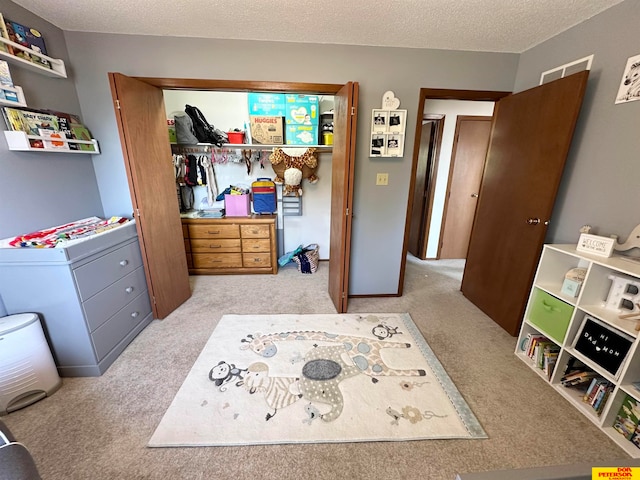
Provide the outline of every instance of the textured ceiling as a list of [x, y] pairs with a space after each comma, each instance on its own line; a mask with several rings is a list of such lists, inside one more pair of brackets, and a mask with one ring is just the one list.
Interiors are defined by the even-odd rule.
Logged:
[[441, 49], [520, 53], [619, 3], [624, 0], [269, 0], [13, 0], [14, 2], [64, 30], [72, 31], [257, 40]]

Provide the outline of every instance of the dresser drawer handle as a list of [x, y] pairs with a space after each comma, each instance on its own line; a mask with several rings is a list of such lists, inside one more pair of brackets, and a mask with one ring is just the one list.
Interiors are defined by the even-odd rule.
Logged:
[[138, 317], [139, 316], [139, 312], [137, 311], [135, 311], [131, 313], [131, 317], [134, 318]]
[[220, 233], [219, 229], [218, 231], [209, 231], [206, 233], [211, 234], [218, 234]]
[[128, 286], [130, 287], [125, 288], [125, 292], [129, 294], [133, 292], [134, 288], [132, 286]]
[[220, 248], [223, 246], [219, 245], [209, 245], [209, 248], [213, 249], [216, 248]]
[[118, 263], [123, 267], [129, 264], [128, 260], [122, 260]]

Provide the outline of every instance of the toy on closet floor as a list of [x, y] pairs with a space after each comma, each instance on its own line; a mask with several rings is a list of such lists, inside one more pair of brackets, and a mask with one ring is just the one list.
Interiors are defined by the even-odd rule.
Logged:
[[302, 189], [301, 184], [303, 179], [306, 179], [309, 183], [313, 184], [317, 182], [318, 178], [315, 173], [318, 166], [318, 161], [314, 154], [317, 149], [311, 148], [276, 148], [270, 156], [270, 160], [274, 171], [276, 175], [273, 182], [284, 184], [283, 191], [283, 195], [302, 196]]

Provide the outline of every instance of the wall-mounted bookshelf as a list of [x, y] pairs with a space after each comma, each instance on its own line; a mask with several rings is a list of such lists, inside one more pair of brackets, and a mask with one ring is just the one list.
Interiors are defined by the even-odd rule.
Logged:
[[67, 78], [67, 75], [65, 65], [63, 61], [59, 59], [55, 59], [41, 53], [35, 51], [17, 43], [4, 38], [0, 36], [0, 42], [9, 45], [14, 49], [18, 49], [30, 54], [40, 57], [46, 60], [51, 64], [51, 68], [47, 68], [46, 66], [37, 64], [4, 51], [0, 51], [0, 59], [3, 59], [10, 63], [46, 76], [63, 78]]
[[91, 154], [91, 155], [100, 154], [100, 152], [97, 140], [93, 139], [89, 141], [70, 139], [56, 139], [57, 142], [65, 143], [68, 145], [74, 144], [83, 145], [92, 145], [95, 151], [87, 150], [73, 150], [66, 148], [34, 148], [31, 144], [30, 140], [51, 141], [51, 138], [32, 135], [28, 135], [24, 132], [20, 131], [4, 131], [5, 136], [10, 150], [15, 151], [20, 151], [43, 152], [49, 153], [53, 152], [58, 153], [68, 153]]

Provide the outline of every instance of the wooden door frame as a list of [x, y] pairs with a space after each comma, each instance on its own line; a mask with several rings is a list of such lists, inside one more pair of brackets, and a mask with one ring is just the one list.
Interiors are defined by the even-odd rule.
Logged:
[[453, 146], [452, 145], [451, 159], [445, 194], [445, 199], [443, 209], [443, 214], [441, 219], [440, 234], [440, 240], [438, 243], [437, 248], [436, 259], [440, 259], [441, 255], [441, 251], [443, 244], [442, 240], [444, 235], [448, 212], [450, 194], [452, 183], [456, 160], [455, 159], [457, 152], [459, 137], [458, 139], [458, 134], [461, 121], [490, 121], [493, 116], [483, 115], [457, 115]]
[[[424, 115], [424, 108], [426, 99], [451, 100], [489, 101], [496, 102], [512, 93], [503, 91], [463, 90], [441, 89], [421, 88], [419, 94], [419, 100], [417, 112], [416, 130], [414, 136], [413, 154], [409, 188], [409, 195], [405, 220], [405, 230], [401, 262], [397, 296], [401, 296], [403, 291], [410, 227], [410, 223], [414, 199], [415, 180], [420, 144], [420, 132], [422, 119]], [[430, 190], [434, 190], [434, 185], [429, 185]]]

